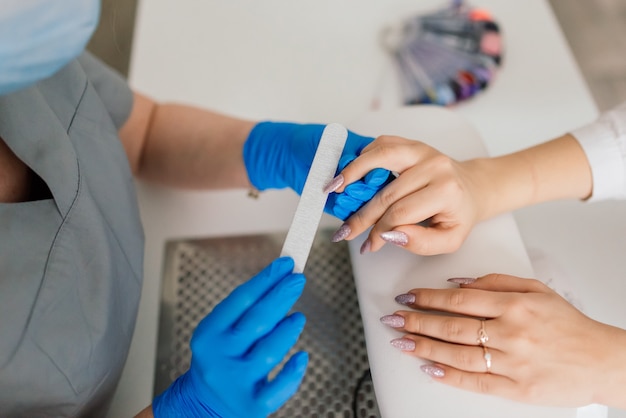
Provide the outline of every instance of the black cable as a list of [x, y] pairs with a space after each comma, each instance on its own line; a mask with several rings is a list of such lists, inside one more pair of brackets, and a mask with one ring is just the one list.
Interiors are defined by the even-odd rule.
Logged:
[[352, 402], [352, 406], [353, 418], [358, 418], [358, 412], [357, 408], [358, 404], [358, 395], [364, 382], [372, 379], [371, 373], [371, 369], [367, 368], [369, 369], [365, 370], [357, 382], [354, 390]]

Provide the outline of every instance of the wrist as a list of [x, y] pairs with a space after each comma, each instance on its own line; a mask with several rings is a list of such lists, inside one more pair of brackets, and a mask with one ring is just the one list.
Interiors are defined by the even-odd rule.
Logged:
[[220, 418], [220, 415], [215, 413], [211, 407], [204, 404], [196, 394], [190, 370], [177, 379], [161, 394], [154, 398], [152, 405], [153, 414], [155, 418], [179, 417], [182, 418], [194, 418], [207, 417]]
[[511, 193], [513, 187], [514, 187], [512, 179], [507, 171], [502, 169], [506, 166], [500, 161], [493, 158], [480, 158], [466, 161], [461, 163], [466, 172], [465, 178], [468, 179], [469, 191], [474, 203], [476, 210], [476, 222], [480, 222], [491, 218], [514, 209], [516, 204], [513, 200], [519, 198], [519, 194]]
[[605, 344], [600, 341], [596, 341], [596, 344], [602, 344], [606, 350], [597, 359], [603, 359], [601, 368], [591, 372], [598, 374], [599, 382], [596, 386], [596, 390], [593, 398], [595, 403], [605, 405], [622, 409], [626, 409], [626, 397], [624, 397], [624, 391], [626, 387], [626, 330], [611, 326], [606, 324], [598, 323], [603, 329]]

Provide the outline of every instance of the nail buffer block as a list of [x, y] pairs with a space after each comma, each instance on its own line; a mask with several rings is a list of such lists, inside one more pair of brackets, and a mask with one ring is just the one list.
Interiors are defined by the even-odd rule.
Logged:
[[346, 128], [339, 124], [335, 123], [326, 126], [323, 132], [300, 198], [297, 208], [281, 252], [281, 256], [291, 256], [295, 262], [294, 272], [299, 273], [303, 272], [312, 246], [328, 195], [323, 192], [324, 187], [333, 179], [348, 135]]

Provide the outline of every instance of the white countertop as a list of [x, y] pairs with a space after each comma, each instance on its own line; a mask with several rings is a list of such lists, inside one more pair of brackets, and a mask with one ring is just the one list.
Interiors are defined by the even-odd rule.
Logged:
[[[396, 107], [393, 81], [385, 72], [388, 58], [377, 44], [381, 27], [411, 14], [441, 6], [444, 2], [432, 0], [413, 1], [405, 0], [299, 0], [242, 0], [214, 2], [191, 0], [152, 0], [139, 3], [130, 74], [131, 86], [160, 100], [179, 101], [204, 106], [237, 116], [260, 119], [278, 119], [307, 122], [338, 122], [348, 125], [366, 111], [383, 85], [383, 108]], [[491, 155], [512, 151], [550, 138], [596, 118], [597, 110], [547, 3], [543, 0], [514, 1], [478, 0], [472, 3], [490, 9], [504, 31], [506, 52], [500, 74], [485, 93], [453, 109], [477, 127]], [[129, 416], [151, 402], [155, 359], [161, 270], [165, 241], [175, 238], [259, 233], [286, 229], [298, 199], [291, 191], [266, 193], [258, 202], [246, 198], [244, 191], [199, 193], [158, 190], [139, 185], [139, 199], [146, 235], [145, 279], [137, 326], [126, 367], [109, 416]], [[617, 251], [626, 247], [626, 223], [612, 220], [624, 219], [625, 203], [586, 205], [570, 202], [549, 204], [520, 211], [516, 215], [526, 247], [539, 248], [575, 279], [566, 285], [577, 295], [584, 295], [584, 311], [596, 319], [626, 328], [626, 308], [622, 301], [626, 286], [622, 280], [626, 259]], [[262, 225], [249, 219], [250, 212], [265, 220]], [[610, 417], [626, 416], [612, 411]], [[337, 223], [325, 217], [324, 224]]]

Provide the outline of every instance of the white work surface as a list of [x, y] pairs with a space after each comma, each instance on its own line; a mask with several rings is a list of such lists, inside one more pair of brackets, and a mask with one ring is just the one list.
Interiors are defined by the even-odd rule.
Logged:
[[[427, 257], [420, 257], [390, 245], [373, 254], [359, 255], [359, 249], [365, 237], [359, 237], [349, 244], [373, 380], [379, 408], [383, 417], [402, 418], [425, 417], [444, 418], [462, 415], [467, 418], [531, 418], [577, 417], [576, 409], [538, 407], [468, 392], [433, 383], [431, 378], [422, 373], [419, 368], [424, 362], [407, 355], [390, 345], [389, 341], [403, 335], [379, 323], [379, 318], [403, 308], [394, 301], [393, 297], [417, 287], [437, 288], [458, 286], [446, 283], [446, 279], [452, 277], [477, 277], [494, 272], [504, 272], [521, 277], [533, 277], [533, 269], [512, 214], [504, 214], [476, 226], [459, 250], [452, 254]], [[350, 127], [366, 135], [377, 136], [383, 133], [411, 138], [420, 137], [454, 159], [486, 157], [486, 149], [474, 128], [465, 119], [450, 111], [434, 107], [384, 110], [365, 114]]]
[[[338, 122], [348, 125], [369, 110], [373, 98], [383, 91], [383, 109], [396, 106], [397, 93], [388, 71], [388, 58], [379, 47], [378, 36], [382, 26], [414, 13], [438, 7], [445, 2], [430, 0], [342, 0], [237, 0], [233, 1], [145, 0], [139, 3], [130, 77], [131, 86], [160, 100], [181, 101], [248, 118], [316, 122]], [[490, 9], [504, 30], [506, 50], [503, 69], [485, 93], [452, 109], [476, 127], [491, 155], [506, 153], [550, 138], [596, 118], [596, 109], [547, 3], [543, 0], [516, 1], [478, 0], [472, 3]], [[151, 402], [155, 360], [159, 295], [165, 241], [170, 239], [248, 234], [285, 230], [298, 200], [289, 191], [266, 193], [258, 202], [245, 198], [245, 191], [207, 193], [171, 192], [141, 186], [139, 195], [146, 236], [146, 254], [144, 288], [132, 348], [109, 416], [129, 416]], [[626, 271], [626, 260], [620, 253], [625, 246], [626, 228], [624, 203], [588, 205], [571, 202], [538, 206], [515, 213], [526, 248], [540, 249], [558, 270], [570, 273], [572, 280], [564, 286], [580, 299], [586, 313], [599, 320], [626, 328], [626, 309], [623, 300], [626, 290], [622, 272]], [[609, 417], [624, 417], [623, 411], [611, 411]], [[326, 217], [325, 224], [337, 224]], [[390, 289], [391, 298], [398, 289]]]

